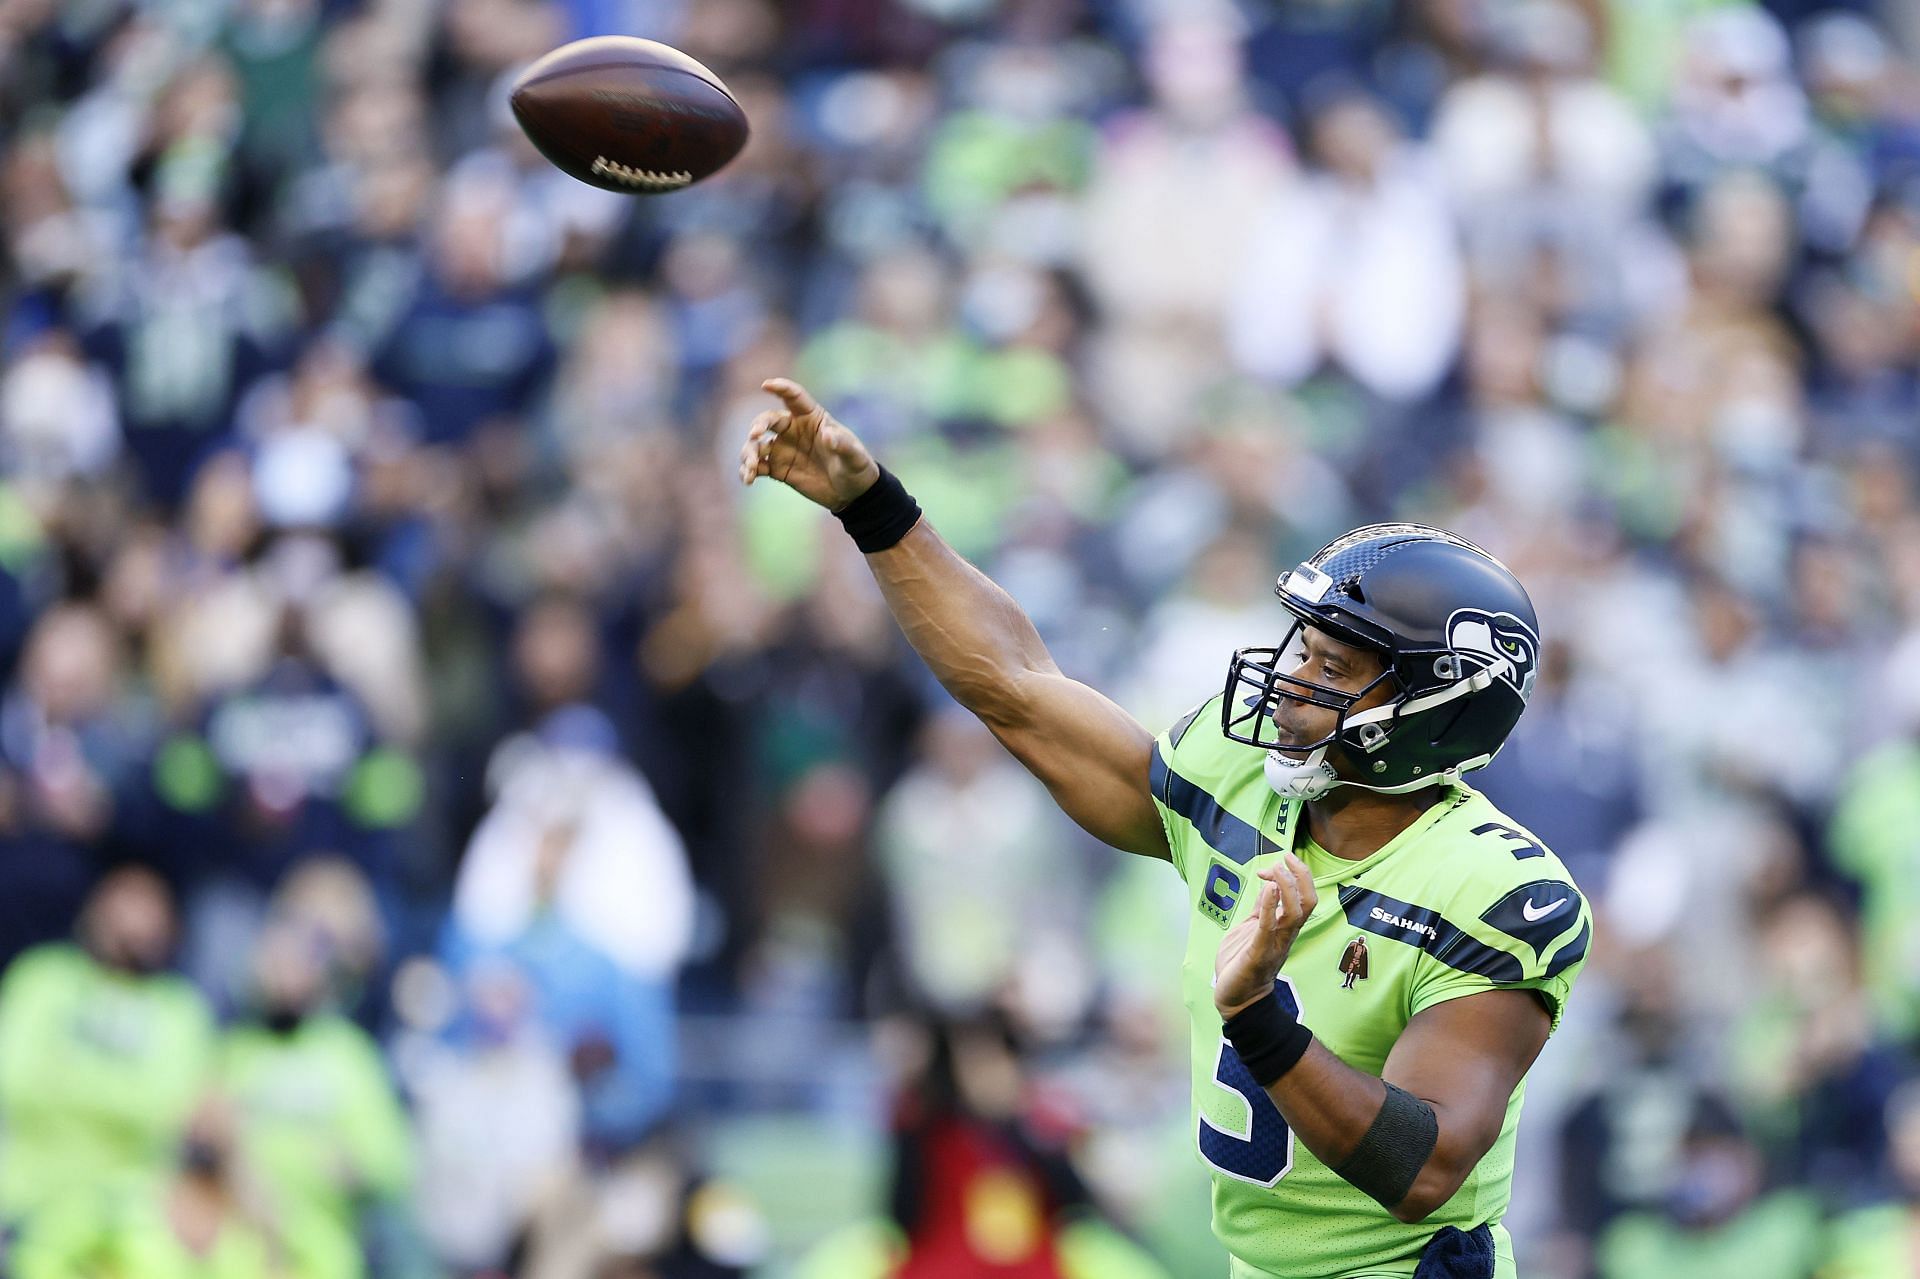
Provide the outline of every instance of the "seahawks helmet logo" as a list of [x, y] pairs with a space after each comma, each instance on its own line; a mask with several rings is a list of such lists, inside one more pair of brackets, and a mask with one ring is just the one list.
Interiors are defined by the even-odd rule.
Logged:
[[1524, 701], [1530, 696], [1537, 672], [1540, 642], [1531, 628], [1515, 615], [1506, 612], [1492, 613], [1476, 609], [1459, 609], [1450, 616], [1447, 628], [1448, 647], [1458, 654], [1478, 659], [1488, 667], [1503, 660], [1508, 664], [1498, 678], [1514, 689]]

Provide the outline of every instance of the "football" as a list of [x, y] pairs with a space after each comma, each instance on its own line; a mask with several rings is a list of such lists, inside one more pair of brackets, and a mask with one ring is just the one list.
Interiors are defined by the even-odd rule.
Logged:
[[509, 95], [510, 108], [527, 136], [545, 157], [575, 179], [606, 189], [633, 194], [657, 194], [681, 189], [716, 172], [739, 154], [750, 131], [745, 113], [719, 79], [698, 61], [662, 43], [634, 37], [606, 36], [580, 40], [558, 48], [529, 66], [516, 80]]

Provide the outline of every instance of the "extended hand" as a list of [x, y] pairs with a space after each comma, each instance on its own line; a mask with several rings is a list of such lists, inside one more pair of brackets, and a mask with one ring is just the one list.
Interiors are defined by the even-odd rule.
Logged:
[[848, 428], [834, 419], [801, 385], [786, 378], [773, 378], [762, 383], [762, 388], [782, 400], [784, 408], [760, 413], [754, 420], [740, 454], [740, 478], [747, 486], [763, 475], [774, 478], [830, 511], [839, 511], [865, 491], [879, 478], [879, 469], [868, 450]]
[[1216, 960], [1215, 1003], [1223, 1021], [1273, 991], [1275, 979], [1296, 935], [1317, 906], [1317, 893], [1309, 870], [1299, 857], [1288, 851], [1280, 861], [1259, 872], [1262, 885], [1254, 912], [1231, 928], [1224, 937]]

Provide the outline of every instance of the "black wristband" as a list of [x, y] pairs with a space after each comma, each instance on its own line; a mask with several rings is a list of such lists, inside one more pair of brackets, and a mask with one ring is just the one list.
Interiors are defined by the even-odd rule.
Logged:
[[1313, 1041], [1312, 1033], [1283, 1007], [1274, 995], [1270, 994], [1235, 1014], [1223, 1024], [1223, 1032], [1258, 1085], [1264, 1088], [1282, 1076], [1299, 1061]]
[[870, 554], [888, 549], [905, 537], [921, 517], [921, 509], [892, 473], [881, 465], [876, 482], [835, 514], [861, 551]]

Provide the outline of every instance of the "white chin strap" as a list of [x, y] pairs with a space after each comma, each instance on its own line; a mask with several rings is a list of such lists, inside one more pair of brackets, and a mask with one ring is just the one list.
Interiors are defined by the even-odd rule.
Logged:
[[1267, 752], [1264, 768], [1267, 782], [1282, 798], [1309, 802], [1322, 796], [1335, 786], [1344, 784], [1326, 758], [1328, 748], [1323, 746], [1296, 760], [1274, 749]]
[[1440, 784], [1453, 784], [1465, 773], [1483, 766], [1492, 760], [1492, 754], [1472, 758], [1448, 769], [1395, 786], [1379, 786], [1340, 777], [1326, 760], [1327, 747], [1320, 747], [1301, 759], [1295, 759], [1276, 751], [1268, 751], [1264, 765], [1265, 777], [1272, 789], [1283, 798], [1305, 802], [1320, 798], [1336, 786], [1344, 786], [1386, 794], [1402, 794]]

